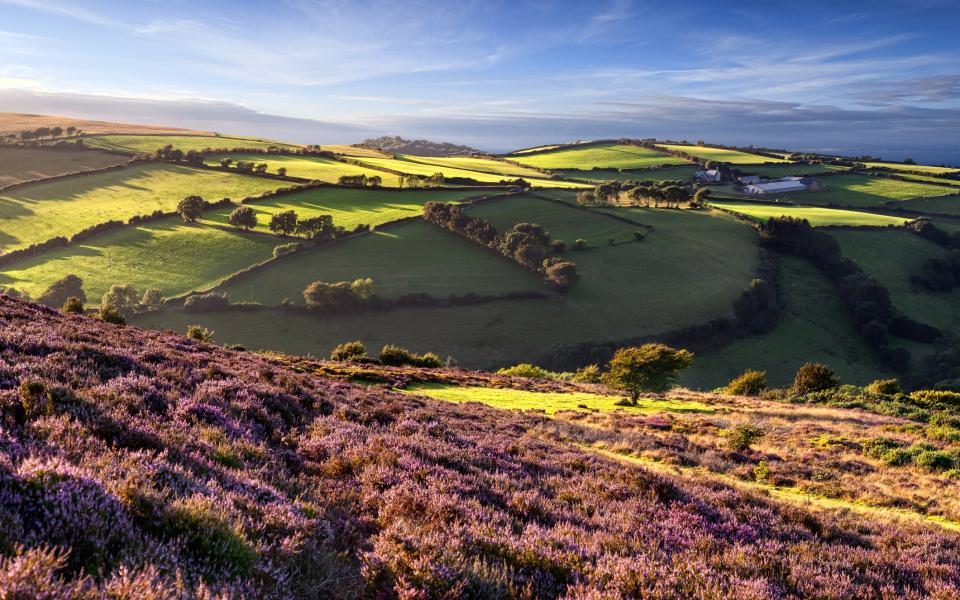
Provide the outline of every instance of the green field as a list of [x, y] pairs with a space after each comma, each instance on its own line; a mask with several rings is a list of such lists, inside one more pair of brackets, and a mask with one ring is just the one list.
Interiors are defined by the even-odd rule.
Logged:
[[934, 293], [912, 288], [909, 280], [910, 275], [918, 272], [923, 263], [930, 258], [942, 256], [947, 250], [935, 244], [905, 231], [834, 231], [830, 233], [839, 241], [844, 256], [851, 259], [888, 289], [894, 305], [908, 315], [916, 319], [953, 332], [960, 331], [960, 290], [943, 293]]
[[554, 171], [565, 179], [585, 180], [591, 182], [614, 181], [654, 181], [687, 180], [692, 179], [698, 168], [694, 166], [678, 166], [665, 168], [653, 168], [635, 171], [591, 170], [582, 170], [568, 169]]
[[507, 178], [514, 178], [518, 177], [540, 179], [546, 178], [544, 174], [537, 170], [497, 160], [486, 158], [460, 157], [424, 157], [409, 155], [402, 155], [401, 159], [438, 167], [441, 170], [453, 168], [462, 170], [477, 171], [501, 176]]
[[93, 151], [76, 150], [48, 150], [25, 148], [0, 147], [0, 188], [19, 182], [45, 178], [68, 173], [98, 169], [127, 162], [125, 157]]
[[104, 135], [84, 137], [84, 142], [87, 146], [135, 154], [148, 153], [152, 154], [158, 149], [170, 145], [185, 152], [192, 150], [200, 152], [211, 149], [258, 148], [279, 147], [295, 148], [295, 145], [253, 138], [221, 136], [165, 135]]
[[722, 162], [736, 165], [747, 164], [778, 163], [789, 163], [789, 160], [758, 155], [740, 151], [696, 145], [684, 145], [656, 144], [660, 147], [673, 151], [678, 151], [702, 160]]
[[382, 157], [386, 156], [384, 153], [371, 149], [342, 144], [338, 144], [330, 145], [324, 144], [320, 146], [321, 150], [330, 152], [346, 156], [357, 157]]
[[773, 179], [790, 176], [798, 176], [813, 175], [831, 172], [835, 172], [848, 170], [848, 167], [844, 167], [835, 165], [813, 164], [783, 164], [779, 165], [770, 165], [744, 166], [740, 170], [746, 173]]
[[606, 412], [623, 411], [629, 413], [688, 412], [714, 412], [715, 408], [701, 402], [687, 400], [640, 398], [636, 405], [623, 404], [624, 397], [580, 392], [541, 392], [513, 389], [504, 389], [484, 387], [472, 387], [438, 384], [420, 384], [406, 387], [402, 392], [422, 395], [441, 400], [459, 403], [464, 402], [477, 402], [500, 409], [544, 412], [549, 415], [567, 411], [584, 412]]
[[532, 153], [555, 149], [559, 147], [559, 145], [544, 145], [525, 149], [517, 150], [509, 153], [504, 156], [515, 155], [519, 155]]
[[935, 174], [956, 173], [960, 173], [960, 167], [949, 167], [918, 165], [910, 165], [901, 163], [883, 162], [869, 162], [864, 164], [870, 168], [884, 168], [897, 171], [903, 171], [915, 173]]
[[898, 206], [904, 209], [932, 214], [956, 215], [960, 216], [960, 195], [952, 195], [954, 196], [935, 198], [924, 198], [900, 202]]
[[[251, 348], [271, 348], [288, 352], [326, 355], [335, 344], [356, 338], [376, 349], [387, 343], [399, 343], [419, 352], [435, 351], [444, 356], [452, 355], [468, 367], [497, 367], [534, 360], [555, 346], [654, 334], [730, 314], [734, 302], [754, 277], [759, 260], [754, 229], [718, 212], [645, 209], [610, 209], [656, 227], [644, 242], [620, 244], [567, 255], [577, 262], [582, 279], [567, 295], [543, 300], [504, 301], [451, 308], [418, 307], [318, 317], [280, 312], [205, 314], [166, 313], [141, 318], [141, 325], [179, 330], [196, 321], [218, 331], [218, 342], [239, 343]], [[329, 278], [378, 277], [373, 271], [390, 253], [374, 252], [371, 259], [350, 255], [361, 253], [349, 248], [372, 235], [342, 243], [342, 269]], [[437, 252], [435, 243], [422, 266], [403, 256], [402, 274], [383, 273], [379, 287], [382, 293], [391, 279], [400, 283], [404, 273], [424, 273], [429, 279], [443, 273], [435, 264], [448, 250]], [[298, 266], [275, 272], [274, 267], [257, 275], [278, 290], [282, 287], [275, 282], [287, 278], [286, 290], [298, 295], [312, 275], [295, 275], [304, 269]], [[584, 231], [602, 226], [591, 221], [608, 218], [544, 201], [553, 211], [571, 211], [580, 216]], [[460, 274], [462, 286], [480, 294], [491, 292], [469, 272]], [[297, 257], [301, 261], [313, 256], [318, 267], [334, 263], [325, 257], [335, 246]], [[248, 281], [231, 286], [234, 300], [247, 300], [251, 295]], [[506, 267], [520, 269], [501, 258], [491, 254]], [[260, 284], [254, 283], [253, 298], [259, 298]], [[472, 246], [481, 255], [490, 251]], [[544, 289], [535, 278], [531, 283]]]
[[787, 216], [809, 220], [812, 226], [833, 225], [857, 225], [883, 227], [901, 225], [910, 219], [902, 217], [895, 217], [848, 210], [801, 206], [779, 206], [759, 203], [711, 201], [710, 205], [743, 214], [764, 222], [773, 217]]
[[[257, 231], [268, 232], [271, 215], [288, 210], [294, 210], [300, 218], [308, 218], [324, 214], [332, 215], [335, 225], [351, 230], [361, 224], [373, 226], [402, 218], [420, 215], [424, 204], [429, 201], [454, 202], [468, 197], [497, 192], [478, 190], [452, 190], [434, 189], [418, 191], [401, 191], [385, 189], [376, 190], [355, 188], [318, 188], [261, 200], [244, 204], [254, 210], [257, 216]], [[208, 212], [203, 217], [203, 221], [224, 225], [229, 225], [228, 216], [237, 207], [231, 206]]]
[[815, 182], [824, 188], [807, 191], [769, 195], [773, 197], [786, 198], [801, 204], [846, 206], [857, 208], [862, 207], [873, 207], [889, 202], [899, 202], [919, 198], [939, 197], [953, 192], [945, 187], [858, 174], [845, 174], [815, 178]]
[[271, 236], [239, 233], [225, 228], [185, 223], [177, 216], [134, 227], [130, 226], [102, 233], [82, 243], [51, 251], [20, 261], [0, 271], [0, 285], [14, 287], [35, 297], [53, 282], [67, 274], [76, 274], [84, 280], [89, 303], [96, 305], [112, 284], [131, 284], [141, 292], [148, 288], [159, 288], [165, 296], [173, 296], [214, 285], [228, 275], [249, 265], [269, 258], [279, 241]]
[[226, 153], [205, 155], [205, 163], [212, 165], [218, 165], [223, 158], [229, 158], [235, 162], [244, 161], [251, 161], [257, 163], [266, 163], [268, 173], [277, 173], [278, 168], [286, 168], [288, 176], [297, 177], [333, 183], [337, 183], [340, 177], [345, 175], [352, 176], [358, 175], [377, 176], [381, 177], [383, 187], [397, 187], [399, 182], [399, 176], [391, 173], [363, 167], [318, 156], [300, 155]]
[[841, 378], [844, 383], [865, 384], [886, 372], [876, 354], [861, 338], [831, 282], [806, 259], [781, 255], [781, 286], [785, 308], [773, 330], [763, 335], [738, 340], [715, 351], [697, 355], [691, 368], [683, 374], [682, 384], [699, 389], [712, 389], [725, 384], [748, 368], [766, 371], [769, 384], [774, 387], [790, 385], [798, 367], [807, 362], [821, 362], [830, 366]]
[[654, 167], [659, 165], [690, 164], [684, 160], [648, 149], [630, 145], [606, 144], [604, 145], [593, 145], [582, 148], [564, 148], [526, 154], [512, 158], [517, 162], [544, 169], [571, 169], [588, 170], [596, 167], [605, 168], [628, 169]]
[[110, 220], [126, 220], [132, 216], [151, 213], [156, 210], [171, 211], [187, 195], [199, 195], [211, 201], [227, 197], [238, 199], [284, 186], [283, 182], [249, 176], [164, 164], [150, 164], [133, 166], [125, 169], [27, 186], [0, 193], [0, 251], [10, 251], [58, 236], [69, 236], [92, 225]]
[[362, 277], [374, 278], [377, 295], [390, 298], [413, 293], [426, 293], [438, 297], [471, 293], [491, 295], [522, 291], [547, 291], [540, 277], [485, 249], [424, 221], [413, 221], [335, 244], [330, 247], [287, 257], [251, 276], [222, 288], [236, 301], [251, 300], [277, 306], [285, 297], [303, 305], [302, 291], [313, 281], [350, 281]]
[[[490, 184], [496, 184], [504, 180], [515, 179], [515, 177], [451, 167], [442, 167], [437, 165], [420, 162], [411, 158], [419, 159], [422, 157], [411, 157], [407, 158], [357, 158], [363, 163], [374, 167], [385, 168], [413, 175], [430, 176], [439, 172], [443, 173], [445, 177], [451, 178], [456, 177], [469, 178], [479, 182]], [[542, 174], [540, 178], [530, 177], [523, 178], [536, 187], [583, 188], [591, 187], [586, 184], [546, 179]]]
[[960, 187], [960, 180], [924, 175], [920, 175], [912, 173], [898, 173], [897, 176], [914, 181], [929, 183], [938, 185], [954, 187]]

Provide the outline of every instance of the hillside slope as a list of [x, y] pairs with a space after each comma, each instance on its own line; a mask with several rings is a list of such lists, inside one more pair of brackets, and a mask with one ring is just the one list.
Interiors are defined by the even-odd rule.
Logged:
[[111, 134], [118, 133], [141, 134], [172, 134], [195, 135], [210, 135], [211, 132], [172, 127], [154, 125], [128, 124], [53, 115], [42, 115], [6, 112], [0, 112], [0, 134], [19, 133], [24, 130], [31, 130], [43, 127], [75, 127], [89, 134]]
[[0, 591], [11, 597], [188, 597], [207, 592], [256, 597], [564, 597], [573, 598], [956, 597], [960, 592], [960, 536], [929, 525], [867, 522], [851, 514], [812, 513], [722, 485], [656, 474], [533, 433], [541, 418], [469, 404], [453, 404], [298, 372], [293, 363], [198, 343], [170, 333], [148, 332], [58, 313], [0, 296], [0, 553]]

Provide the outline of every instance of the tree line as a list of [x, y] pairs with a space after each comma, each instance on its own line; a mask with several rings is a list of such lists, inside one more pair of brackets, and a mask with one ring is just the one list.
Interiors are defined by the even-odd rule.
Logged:
[[590, 190], [585, 190], [578, 193], [576, 199], [577, 204], [581, 206], [617, 206], [622, 204], [625, 199], [633, 206], [677, 208], [684, 204], [691, 205], [695, 204], [694, 200], [702, 202], [704, 195], [691, 197], [690, 189], [681, 181], [635, 181], [630, 180], [605, 182]]

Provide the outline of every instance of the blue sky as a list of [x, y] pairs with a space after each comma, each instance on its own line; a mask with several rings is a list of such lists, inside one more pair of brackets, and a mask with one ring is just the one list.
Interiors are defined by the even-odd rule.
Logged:
[[0, 0], [0, 110], [19, 110], [175, 124], [309, 141], [355, 141], [358, 136], [383, 132], [440, 138], [497, 150], [537, 143], [623, 135], [702, 139], [728, 143], [787, 146], [960, 161], [960, 0], [785, 2], [646, 2], [638, 1], [550, 2], [542, 0], [421, 2], [285, 0], [267, 2], [159, 0]]

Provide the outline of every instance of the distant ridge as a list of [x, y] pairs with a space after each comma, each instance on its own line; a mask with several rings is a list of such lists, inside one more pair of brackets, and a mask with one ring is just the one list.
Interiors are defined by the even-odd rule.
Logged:
[[408, 140], [398, 136], [382, 136], [382, 137], [365, 140], [355, 146], [371, 149], [393, 154], [409, 154], [419, 156], [466, 156], [474, 154], [483, 154], [483, 152], [468, 146], [446, 143], [434, 142], [427, 140]]
[[18, 133], [23, 130], [31, 130], [43, 127], [54, 127], [58, 126], [64, 128], [71, 126], [78, 128], [88, 134], [168, 134], [191, 135], [211, 135], [213, 132], [174, 127], [119, 123], [61, 116], [8, 112], [0, 112], [0, 134]]

